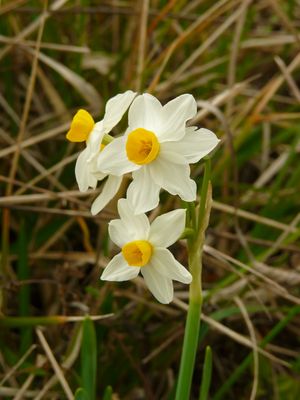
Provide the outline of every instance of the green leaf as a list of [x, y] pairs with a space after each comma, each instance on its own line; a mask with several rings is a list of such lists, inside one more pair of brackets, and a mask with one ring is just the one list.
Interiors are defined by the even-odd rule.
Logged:
[[83, 331], [81, 351], [81, 368], [82, 388], [86, 391], [89, 400], [96, 400], [96, 386], [97, 364], [97, 343], [95, 329], [93, 321], [88, 317], [86, 317], [83, 323]]
[[112, 388], [111, 386], [107, 386], [104, 393], [103, 398], [103, 400], [112, 400], [112, 395], [113, 393]]
[[200, 392], [199, 396], [199, 400], [207, 400], [208, 398], [210, 385], [211, 381], [212, 367], [212, 352], [210, 346], [207, 346], [206, 349], [204, 362], [203, 369], [201, 384]]
[[78, 388], [75, 393], [75, 395], [74, 400], [89, 400], [87, 392], [82, 388]]
[[289, 400], [299, 399], [300, 397], [300, 384], [298, 379], [285, 373], [284, 373], [277, 376], [277, 380], [278, 390], [280, 394], [280, 399]]

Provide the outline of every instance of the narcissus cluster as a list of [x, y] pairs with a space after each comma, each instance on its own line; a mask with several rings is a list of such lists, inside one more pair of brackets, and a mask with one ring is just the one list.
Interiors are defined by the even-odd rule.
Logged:
[[[121, 248], [121, 252], [110, 261], [100, 279], [114, 281], [122, 281], [134, 278], [141, 272], [148, 287], [157, 300], [164, 304], [173, 300], [173, 279], [187, 284], [191, 282], [192, 276], [181, 264], [177, 262], [167, 248], [179, 238], [185, 228], [185, 210], [175, 210], [156, 218], [151, 225], [144, 213], [152, 210], [158, 206], [160, 190], [163, 189], [173, 195], [177, 195], [184, 201], [191, 202], [196, 200], [196, 183], [190, 176], [190, 165], [197, 162], [211, 152], [217, 145], [219, 141], [215, 134], [207, 129], [187, 126], [187, 122], [196, 116], [197, 110], [196, 102], [191, 94], [183, 94], [163, 105], [155, 97], [147, 93], [139, 95], [129, 90], [114, 97], [107, 102], [103, 119], [97, 123], [86, 110], [79, 110], [74, 117], [66, 139], [75, 142], [86, 142], [86, 147], [80, 154], [76, 162], [75, 173], [80, 192], [86, 191], [89, 187], [95, 189], [98, 181], [107, 178], [98, 197], [94, 200], [91, 210], [93, 215], [99, 213], [116, 194], [125, 174], [131, 173], [132, 180], [127, 189], [126, 199], [119, 200], [118, 208], [121, 219], [111, 221], [109, 225], [109, 233], [113, 242]], [[128, 122], [124, 134], [115, 138], [109, 134], [128, 110]]]

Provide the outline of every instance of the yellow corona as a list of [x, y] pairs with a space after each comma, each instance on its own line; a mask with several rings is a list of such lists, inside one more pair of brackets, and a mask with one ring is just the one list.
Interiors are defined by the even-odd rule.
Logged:
[[93, 129], [95, 124], [94, 120], [90, 114], [86, 111], [82, 109], [80, 109], [75, 115], [72, 120], [70, 129], [67, 134], [66, 137], [69, 141], [74, 142], [82, 142], [87, 140], [90, 134]]
[[149, 261], [152, 255], [153, 249], [151, 243], [145, 240], [135, 240], [137, 241], [133, 241], [126, 244], [122, 247], [122, 253], [124, 257], [128, 264], [128, 265], [133, 266], [142, 267], [146, 265]]
[[150, 163], [155, 160], [159, 153], [160, 145], [155, 134], [154, 133], [143, 128], [138, 128], [131, 132], [128, 136], [126, 144], [126, 151], [128, 159], [134, 163], [140, 165], [146, 164]]

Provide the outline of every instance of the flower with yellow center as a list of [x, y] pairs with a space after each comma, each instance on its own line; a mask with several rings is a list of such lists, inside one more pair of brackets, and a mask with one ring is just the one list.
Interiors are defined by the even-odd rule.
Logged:
[[169, 212], [158, 217], [150, 224], [146, 215], [142, 214], [136, 215], [128, 201], [121, 198], [118, 202], [118, 208], [120, 219], [114, 220], [109, 223], [109, 234], [112, 241], [121, 248], [121, 252], [114, 257], [108, 264], [102, 274], [101, 279], [109, 281], [124, 281], [136, 278], [140, 271], [147, 286], [157, 300], [164, 304], [170, 303], [173, 298], [173, 280], [188, 284], [192, 281], [192, 277], [188, 270], [178, 262], [167, 248], [175, 242], [179, 238], [183, 231], [185, 226], [185, 210], [180, 209]]
[[112, 174], [109, 175], [97, 167], [97, 157], [104, 147], [103, 141], [104, 135], [109, 133], [119, 122], [137, 94], [129, 90], [121, 94], [116, 95], [107, 102], [103, 119], [95, 123], [93, 118], [86, 110], [80, 109], [75, 115], [73, 119], [69, 130], [66, 136], [69, 141], [74, 142], [86, 142], [86, 147], [78, 156], [75, 168], [75, 175], [80, 191], [85, 192], [90, 187], [95, 189], [98, 181], [102, 180], [108, 176], [101, 193], [94, 201], [91, 210], [92, 214], [96, 214], [103, 209], [108, 202], [112, 199], [118, 190], [123, 177]]
[[184, 200], [190, 202], [196, 200], [196, 183], [190, 177], [190, 168], [189, 164], [197, 162], [213, 150], [219, 141], [215, 134], [209, 130], [186, 126], [187, 121], [194, 117], [197, 112], [196, 102], [192, 95], [184, 94], [172, 100], [163, 106], [155, 97], [149, 94], [144, 94], [136, 97], [129, 109], [128, 120], [128, 128], [123, 136], [110, 143], [98, 156], [97, 167], [109, 174], [120, 176], [132, 171], [133, 182], [128, 186], [127, 197], [136, 214], [146, 212], [156, 207], [159, 202], [159, 193], [161, 188], [174, 195], [178, 195]]

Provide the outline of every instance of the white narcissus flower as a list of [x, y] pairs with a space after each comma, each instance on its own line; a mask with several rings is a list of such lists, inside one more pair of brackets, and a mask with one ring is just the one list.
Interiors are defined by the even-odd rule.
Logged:
[[178, 195], [184, 200], [190, 202], [196, 200], [196, 183], [190, 177], [190, 168], [189, 164], [197, 162], [213, 150], [219, 141], [215, 134], [207, 129], [192, 127], [186, 127], [186, 122], [195, 116], [197, 111], [196, 102], [192, 95], [184, 94], [174, 99], [163, 106], [155, 97], [149, 94], [144, 94], [136, 97], [129, 110], [128, 119], [129, 126], [125, 134], [107, 145], [103, 151], [99, 154], [97, 163], [98, 169], [112, 175], [120, 176], [132, 171], [133, 180], [127, 191], [127, 197], [137, 214], [149, 211], [158, 205], [160, 188], [164, 189], [173, 195]]
[[[87, 111], [80, 109], [73, 118], [70, 129], [65, 137], [72, 142], [82, 142], [86, 141], [86, 148], [82, 151], [78, 157], [75, 168], [75, 174], [78, 185], [81, 192], [87, 191], [89, 187], [95, 189], [98, 181], [103, 180], [108, 174], [97, 168], [97, 156], [105, 146], [102, 143], [105, 134], [107, 134], [117, 125], [137, 94], [129, 90], [121, 94], [116, 95], [107, 102], [103, 119], [99, 122], [95, 123], [92, 117]], [[114, 196], [118, 190], [122, 181], [122, 177], [111, 174], [106, 181], [100, 194], [93, 203], [91, 211], [94, 215], [101, 211], [105, 206]]]
[[157, 300], [164, 304], [170, 303], [173, 298], [173, 280], [188, 284], [192, 281], [192, 277], [188, 270], [178, 262], [167, 248], [175, 242], [179, 238], [183, 231], [185, 226], [185, 210], [180, 209], [169, 212], [158, 217], [150, 224], [146, 214], [135, 215], [128, 201], [121, 198], [118, 202], [118, 209], [121, 219], [112, 220], [109, 224], [109, 234], [112, 241], [122, 249], [108, 264], [101, 276], [101, 280], [114, 281], [126, 281], [134, 278], [138, 276], [139, 272], [143, 275], [145, 282], [149, 289]]

